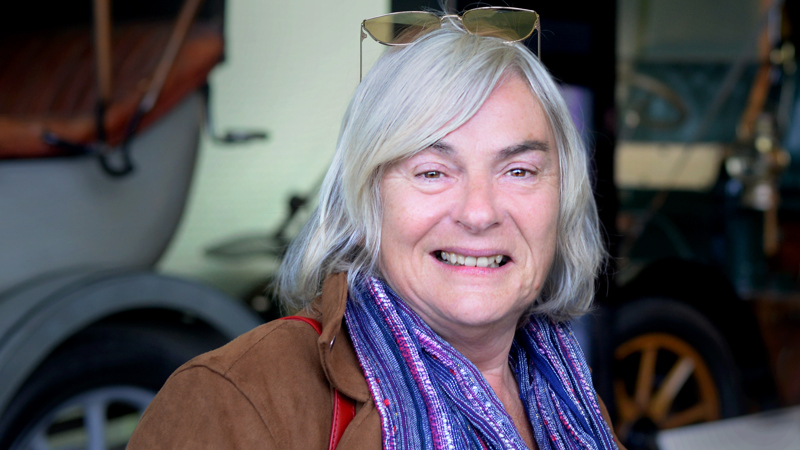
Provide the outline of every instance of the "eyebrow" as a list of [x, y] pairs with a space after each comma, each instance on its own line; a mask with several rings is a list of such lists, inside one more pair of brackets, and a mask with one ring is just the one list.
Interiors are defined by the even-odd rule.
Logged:
[[[538, 140], [527, 140], [523, 142], [509, 147], [501, 149], [495, 158], [496, 160], [501, 161], [526, 152], [535, 151], [549, 152], [549, 146], [547, 142]], [[436, 141], [430, 148], [442, 154], [447, 155], [452, 154], [454, 151], [453, 147], [440, 141]]]
[[516, 145], [502, 149], [497, 155], [496, 159], [501, 161], [520, 154], [532, 151], [538, 151], [549, 152], [549, 146], [546, 141], [534, 140], [528, 140]]

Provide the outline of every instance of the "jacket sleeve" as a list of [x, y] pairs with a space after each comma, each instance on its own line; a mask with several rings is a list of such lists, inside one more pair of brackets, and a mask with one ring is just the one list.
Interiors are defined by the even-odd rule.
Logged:
[[597, 400], [602, 414], [610, 429], [611, 429], [612, 435], [617, 445], [620, 450], [627, 450], [625, 446], [621, 442], [617, 436], [614, 427], [607, 409], [604, 403], [601, 398], [597, 395]]
[[191, 366], [173, 374], [144, 413], [128, 445], [128, 450], [149, 449], [232, 449], [277, 448], [274, 438], [266, 423], [250, 401], [232, 382], [223, 375], [205, 366]]

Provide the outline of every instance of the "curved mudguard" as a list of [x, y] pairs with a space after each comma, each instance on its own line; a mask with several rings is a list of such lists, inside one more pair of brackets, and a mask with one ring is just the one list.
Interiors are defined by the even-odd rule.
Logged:
[[215, 290], [197, 283], [145, 271], [106, 271], [74, 272], [40, 279], [6, 293], [0, 299], [0, 403], [0, 416], [18, 389], [42, 361], [60, 344], [89, 325], [115, 314], [142, 309], [158, 309], [176, 311], [206, 323], [227, 339], [231, 339], [261, 324], [259, 317], [242, 304]]

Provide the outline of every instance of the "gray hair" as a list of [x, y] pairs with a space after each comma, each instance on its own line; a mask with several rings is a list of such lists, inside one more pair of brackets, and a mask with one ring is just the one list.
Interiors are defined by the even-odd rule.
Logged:
[[530, 313], [546, 315], [556, 320], [566, 320], [587, 312], [595, 292], [595, 278], [604, 254], [597, 212], [588, 172], [589, 158], [558, 88], [538, 58], [520, 43], [508, 44], [496, 38], [471, 35], [453, 25], [446, 25], [405, 47], [390, 47], [379, 59], [358, 87], [344, 117], [335, 154], [320, 191], [318, 207], [290, 247], [278, 273], [277, 292], [287, 309], [301, 309], [321, 292], [322, 281], [332, 273], [347, 272], [349, 285], [362, 276], [381, 276], [379, 259], [382, 212], [380, 182], [388, 167], [427, 148], [461, 126], [473, 116], [504, 77], [514, 74], [526, 81], [545, 112], [555, 138], [561, 172], [559, 226], [554, 260], [546, 281], [537, 299], [532, 302]]

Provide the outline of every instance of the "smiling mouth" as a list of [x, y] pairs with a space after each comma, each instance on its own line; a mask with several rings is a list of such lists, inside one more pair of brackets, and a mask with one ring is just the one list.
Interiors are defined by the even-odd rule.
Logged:
[[461, 255], [453, 252], [435, 251], [434, 254], [438, 260], [450, 265], [457, 266], [462, 266], [486, 268], [497, 268], [506, 264], [511, 259], [505, 255], [498, 255], [486, 257], [478, 257]]

